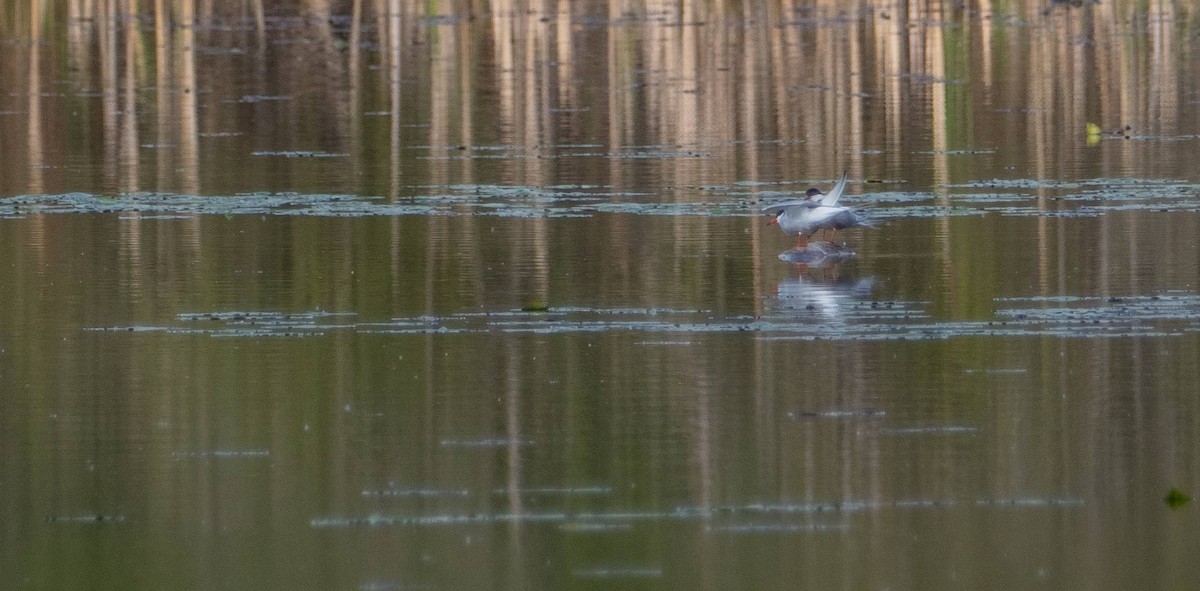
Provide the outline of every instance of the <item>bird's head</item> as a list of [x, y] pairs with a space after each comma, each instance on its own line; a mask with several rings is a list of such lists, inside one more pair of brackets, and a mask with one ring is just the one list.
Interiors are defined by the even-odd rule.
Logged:
[[824, 193], [816, 188], [810, 188], [805, 192], [806, 199], [811, 200], [819, 196], [824, 195]]

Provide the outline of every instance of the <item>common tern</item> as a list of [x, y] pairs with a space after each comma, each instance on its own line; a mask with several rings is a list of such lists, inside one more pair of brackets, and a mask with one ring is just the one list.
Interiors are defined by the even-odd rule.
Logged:
[[822, 230], [832, 230], [834, 239], [838, 230], [860, 227], [875, 228], [868, 219], [837, 203], [845, 189], [848, 175], [844, 172], [840, 179], [829, 193], [823, 193], [815, 188], [810, 188], [806, 193], [806, 199], [788, 201], [764, 207], [762, 211], [773, 216], [769, 223], [776, 224], [787, 234], [797, 236], [797, 248], [804, 248], [806, 238]]

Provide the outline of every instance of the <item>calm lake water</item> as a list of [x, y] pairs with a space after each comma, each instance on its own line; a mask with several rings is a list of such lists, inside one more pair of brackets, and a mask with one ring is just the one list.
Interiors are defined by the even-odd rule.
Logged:
[[[1200, 495], [1200, 262], [1200, 7], [1195, 2], [1009, 3], [724, 3], [339, 1], [241, 1], [29, 0], [0, 8], [0, 570], [11, 589], [661, 589], [1200, 588], [1198, 502], [1167, 504], [1169, 490]], [[857, 256], [803, 266], [782, 260], [795, 241], [767, 224], [760, 207], [829, 186], [846, 169], [851, 181], [844, 200], [879, 226], [837, 234]]]

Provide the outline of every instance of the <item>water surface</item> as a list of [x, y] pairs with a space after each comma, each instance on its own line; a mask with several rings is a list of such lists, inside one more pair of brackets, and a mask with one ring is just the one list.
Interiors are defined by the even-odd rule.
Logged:
[[[1199, 140], [1196, 8], [1188, 3], [827, 5], [724, 6], [580, 3], [434, 5], [399, 2], [308, 3], [308, 12], [261, 2], [182, 2], [161, 14], [148, 4], [47, 0], [3, 12], [0, 72], [0, 422], [0, 567], [9, 588], [436, 589], [493, 588], [1188, 588], [1200, 585], [1193, 563], [1200, 544], [1196, 503], [1168, 507], [1167, 491], [1200, 492], [1200, 214], [1200, 186], [1191, 157]], [[844, 199], [880, 226], [837, 234], [854, 255], [832, 265], [788, 263], [793, 240], [767, 225], [759, 208], [830, 184], [846, 168], [852, 183]]]

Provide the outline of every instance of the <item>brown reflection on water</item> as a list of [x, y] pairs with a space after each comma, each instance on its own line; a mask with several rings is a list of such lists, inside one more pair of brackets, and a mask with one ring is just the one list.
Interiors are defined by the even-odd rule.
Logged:
[[[1080, 11], [1025, 3], [998, 13], [986, 2], [956, 8], [936, 2], [854, 7], [769, 5], [751, 8], [606, 4], [607, 12], [555, 1], [527, 10], [498, 3], [479, 19], [472, 3], [450, 5], [449, 12], [425, 14], [425, 5], [399, 1], [349, 2], [348, 20], [330, 20], [332, 5], [313, 1], [296, 10], [304, 19], [267, 21], [262, 2], [203, 3], [198, 21], [195, 2], [71, 1], [66, 4], [67, 56], [77, 66], [48, 110], [30, 92], [29, 126], [62, 128], [71, 106], [99, 100], [100, 138], [42, 146], [31, 133], [27, 169], [6, 176], [7, 193], [35, 189], [48, 172], [55, 191], [81, 185], [67, 163], [82, 153], [105, 153], [102, 178], [109, 191], [166, 190], [207, 193], [249, 188], [229, 181], [221, 166], [254, 150], [317, 150], [350, 154], [350, 173], [307, 183], [327, 190], [358, 191], [385, 180], [387, 194], [400, 195], [405, 169], [429, 166], [453, 182], [470, 182], [494, 168], [455, 149], [497, 143], [531, 150], [512, 182], [536, 184], [543, 178], [624, 182], [641, 177], [644, 163], [614, 157], [582, 172], [562, 165], [555, 145], [598, 141], [606, 152], [640, 144], [719, 152], [712, 159], [673, 158], [653, 168], [666, 185], [704, 180], [797, 178], [797, 173], [829, 177], [848, 164], [854, 177], [900, 178], [922, 187], [971, 177], [977, 158], [949, 156], [946, 151], [1017, 145], [1038, 178], [1143, 168], [1161, 156], [1161, 150], [1132, 150], [1115, 141], [1099, 150], [1084, 150], [1085, 122], [1150, 136], [1172, 136], [1192, 127], [1196, 115], [1179, 77], [1189, 74], [1188, 49], [1167, 33], [1179, 7], [1155, 1], [1143, 14], [1126, 2], [1109, 2]], [[306, 181], [297, 165], [266, 160], [251, 165], [264, 173], [259, 189], [286, 189]], [[164, 142], [151, 151], [136, 147], [141, 110], [158, 112], [153, 128]], [[380, 121], [370, 111], [388, 112], [390, 160], [373, 148], [379, 134], [352, 131]], [[431, 161], [401, 163], [400, 152], [427, 142]], [[250, 123], [242, 139], [210, 137], [239, 120]], [[140, 92], [129, 81], [145, 80], [148, 67], [159, 71], [153, 86]], [[140, 172], [140, 155], [159, 162], [156, 179]], [[1145, 40], [1147, 51], [1119, 51], [1123, 40]], [[19, 75], [17, 87], [39, 88], [39, 75]], [[143, 38], [154, 38], [155, 60], [142, 59]], [[32, 42], [51, 21], [30, 18]], [[378, 91], [363, 92], [363, 76], [383, 82]], [[40, 2], [30, 6], [39, 15], [49, 9]]]
[[[1168, 485], [1198, 490], [1196, 335], [1102, 339], [972, 337], [914, 342], [768, 340], [758, 334], [620, 330], [511, 336], [498, 331], [396, 336], [341, 330], [299, 339], [84, 330], [173, 323], [181, 312], [352, 311], [354, 323], [468, 312], [501, 315], [523, 306], [684, 309], [700, 320], [763, 318], [790, 280], [827, 296], [841, 277], [879, 276], [883, 287], [869, 299], [920, 301], [937, 320], [994, 319], [997, 295], [1134, 294], [1193, 289], [1200, 277], [1193, 246], [1200, 227], [1194, 213], [1116, 212], [1092, 219], [1045, 217], [901, 218], [852, 238], [863, 256], [840, 270], [795, 269], [773, 258], [789, 241], [754, 217], [600, 214], [579, 218], [500, 218], [463, 204], [449, 215], [351, 219], [244, 215], [158, 219], [138, 214], [37, 215], [0, 221], [0, 243], [11, 256], [0, 269], [0, 445], [4, 510], [22, 523], [2, 534], [41, 559], [20, 574], [64, 577], [60, 589], [98, 576], [87, 569], [56, 574], [60, 561], [77, 566], [93, 531], [55, 518], [96, 514], [125, 517], [108, 542], [132, 540], [130, 563], [195, 565], [183, 580], [209, 587], [340, 588], [408, 577], [446, 587], [571, 587], [589, 567], [640, 567], [672, 586], [721, 588], [1007, 586], [1082, 581], [1089, 589], [1157, 575], [1165, 587], [1194, 584], [1195, 513], [1167, 513], [1158, 499]], [[1192, 6], [1111, 1], [1086, 9], [918, 2], [901, 5], [639, 3], [424, 3], [396, 0], [300, 3], [35, 0], [5, 22], [0, 72], [15, 90], [0, 97], [0, 196], [78, 191], [104, 194], [164, 191], [220, 197], [259, 190], [376, 195], [393, 202], [445, 192], [446, 185], [598, 185], [637, 202], [690, 203], [709, 186], [754, 181], [745, 192], [795, 191], [848, 167], [852, 178], [886, 180], [851, 192], [924, 191], [950, 207], [967, 180], [1191, 177], [1190, 139], [1110, 138], [1088, 147], [1085, 122], [1137, 136], [1196, 134]], [[607, 524], [629, 529], [588, 535], [531, 520], [467, 526], [313, 528], [313, 518], [523, 514], [566, 509], [580, 513], [696, 510], [705, 518]], [[754, 514], [749, 525], [830, 527], [749, 535], [719, 528], [744, 523], [720, 513], [732, 506], [845, 503], [829, 512]], [[538, 486], [611, 486], [600, 498], [550, 498]], [[1083, 506], [978, 508], [976, 502], [1021, 499], [1081, 501]], [[364, 495], [389, 488], [468, 490], [416, 499]], [[1051, 210], [1059, 191], [1029, 189], [1038, 207]], [[839, 322], [801, 308], [795, 322]], [[321, 153], [331, 158], [270, 156], [287, 151]], [[946, 502], [921, 510], [899, 503]]]

